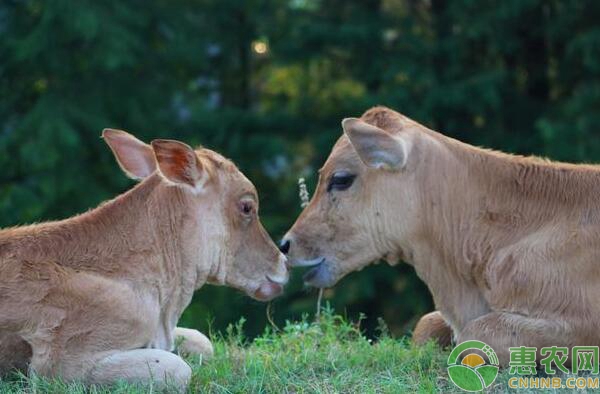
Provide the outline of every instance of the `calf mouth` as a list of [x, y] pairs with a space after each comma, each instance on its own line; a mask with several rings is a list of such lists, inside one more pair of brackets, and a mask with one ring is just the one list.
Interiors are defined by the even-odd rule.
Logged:
[[283, 286], [275, 282], [267, 281], [260, 285], [250, 296], [256, 300], [264, 302], [269, 301], [279, 296], [283, 293]]
[[296, 259], [292, 260], [287, 263], [292, 267], [308, 267], [315, 266], [321, 263], [326, 259], [322, 257], [318, 257], [317, 258], [306, 260], [300, 259]]

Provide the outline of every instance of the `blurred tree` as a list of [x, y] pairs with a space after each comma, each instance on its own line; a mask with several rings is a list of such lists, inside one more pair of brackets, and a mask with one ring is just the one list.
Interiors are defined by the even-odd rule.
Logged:
[[[4, 0], [0, 7], [0, 224], [4, 226], [65, 217], [84, 210], [131, 187], [98, 137], [105, 126], [125, 129], [148, 141], [153, 138], [175, 138], [213, 148], [234, 160], [256, 185], [261, 197], [261, 217], [274, 238], [278, 240], [300, 212], [296, 178], [306, 176], [311, 190], [316, 183], [316, 172], [341, 132], [339, 121], [345, 116], [357, 116], [374, 104], [387, 105], [431, 127], [464, 141], [517, 153], [546, 155], [561, 160], [600, 161], [600, 140], [595, 126], [600, 118], [600, 3], [589, 0], [507, 0], [503, 2], [463, 0], [449, 2], [441, 0], [175, 0], [103, 2], [56, 0]], [[366, 328], [372, 333], [381, 315], [396, 333], [406, 332], [419, 314], [433, 308], [427, 290], [407, 265], [392, 268], [383, 264], [351, 275], [326, 293], [334, 306], [352, 316], [367, 312]], [[217, 331], [244, 314], [250, 336], [262, 330], [266, 323], [265, 307], [231, 290], [207, 286], [198, 292], [184, 316], [184, 324], [206, 329], [208, 317]], [[275, 322], [314, 310], [315, 294], [304, 290], [297, 274], [286, 295], [274, 303]]]

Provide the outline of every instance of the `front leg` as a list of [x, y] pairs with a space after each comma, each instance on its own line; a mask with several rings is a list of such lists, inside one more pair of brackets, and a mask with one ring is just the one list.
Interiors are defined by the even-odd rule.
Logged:
[[119, 352], [108, 352], [104, 355], [82, 355], [79, 359], [75, 358], [71, 361], [83, 363], [89, 363], [93, 366], [85, 376], [72, 376], [75, 378], [82, 379], [89, 384], [112, 385], [120, 381], [139, 384], [153, 384], [159, 391], [176, 392], [185, 392], [191, 377], [192, 371], [189, 365], [177, 355], [163, 350], [155, 349], [137, 349]]
[[439, 311], [434, 311], [422, 316], [419, 320], [413, 332], [412, 338], [412, 342], [417, 345], [422, 345], [431, 340], [435, 341], [441, 348], [449, 347], [452, 343], [453, 332], [450, 326]]
[[509, 347], [537, 347], [537, 360], [540, 361], [540, 348], [554, 346], [570, 347], [578, 344], [578, 337], [570, 324], [563, 321], [534, 318], [512, 313], [492, 312], [469, 322], [459, 334], [457, 340], [457, 344], [469, 340], [479, 340], [489, 345], [495, 351], [502, 366], [508, 366], [510, 358]]
[[212, 358], [214, 353], [213, 345], [208, 338], [197, 330], [187, 328], [175, 327], [173, 334], [174, 334], [177, 351], [181, 354], [186, 355], [199, 355], [204, 360]]

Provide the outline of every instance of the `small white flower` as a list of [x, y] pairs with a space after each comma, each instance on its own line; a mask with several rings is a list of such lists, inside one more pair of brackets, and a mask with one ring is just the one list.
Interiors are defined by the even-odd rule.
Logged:
[[299, 188], [299, 195], [301, 202], [301, 208], [305, 208], [309, 203], [310, 198], [304, 178], [299, 178], [298, 182]]

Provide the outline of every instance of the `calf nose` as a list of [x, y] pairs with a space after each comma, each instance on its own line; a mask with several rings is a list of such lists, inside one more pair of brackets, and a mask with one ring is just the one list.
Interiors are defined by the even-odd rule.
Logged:
[[280, 251], [284, 254], [286, 254], [289, 252], [290, 246], [290, 240], [288, 239], [283, 239], [280, 243], [279, 247]]

